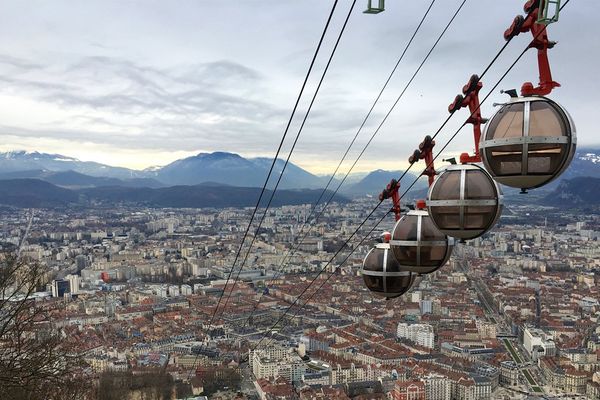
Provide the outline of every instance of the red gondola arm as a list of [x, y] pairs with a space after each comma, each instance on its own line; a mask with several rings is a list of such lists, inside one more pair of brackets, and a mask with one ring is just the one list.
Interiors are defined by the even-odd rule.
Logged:
[[424, 139], [419, 145], [419, 149], [415, 150], [413, 154], [409, 158], [409, 163], [412, 164], [420, 160], [424, 160], [426, 164], [426, 167], [422, 174], [428, 176], [428, 183], [430, 187], [432, 185], [435, 178], [436, 172], [434, 165], [433, 148], [435, 146], [435, 142], [431, 136], [427, 135]]
[[462, 88], [463, 95], [460, 94], [456, 96], [455, 100], [448, 107], [448, 112], [453, 113], [464, 107], [469, 107], [470, 115], [466, 122], [473, 125], [474, 135], [474, 142], [475, 148], [474, 155], [470, 155], [467, 153], [462, 153], [460, 156], [460, 163], [468, 163], [481, 162], [481, 158], [479, 152], [479, 144], [481, 136], [481, 124], [487, 122], [487, 119], [482, 118], [480, 109], [479, 92], [483, 86], [477, 74], [473, 74], [468, 83]]
[[398, 221], [401, 217], [400, 197], [399, 192], [400, 186], [400, 182], [395, 179], [392, 179], [385, 189], [380, 193], [379, 197], [380, 201], [383, 201], [391, 198], [393, 203], [392, 211], [394, 212], [395, 216], [395, 220]]
[[543, 96], [550, 94], [555, 87], [560, 87], [560, 84], [552, 80], [552, 76], [548, 57], [547, 50], [553, 48], [556, 43], [548, 40], [547, 26], [537, 22], [540, 10], [543, 9], [545, 0], [528, 0], [523, 9], [528, 14], [524, 17], [520, 15], [515, 18], [511, 26], [504, 32], [504, 37], [507, 41], [521, 33], [530, 31], [534, 37], [529, 47], [537, 49], [537, 53], [539, 74], [539, 85], [535, 88], [531, 82], [525, 82], [521, 88], [521, 95], [524, 96], [538, 95]]

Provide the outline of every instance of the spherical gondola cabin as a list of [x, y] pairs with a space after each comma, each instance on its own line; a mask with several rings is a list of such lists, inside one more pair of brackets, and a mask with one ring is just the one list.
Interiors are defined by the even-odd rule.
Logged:
[[378, 295], [388, 298], [393, 298], [401, 296], [410, 289], [417, 275], [403, 269], [396, 261], [390, 251], [390, 247], [389, 243], [378, 243], [374, 248], [370, 250], [363, 262], [362, 273], [363, 279], [365, 284], [369, 290]]
[[480, 154], [485, 167], [495, 180], [502, 184], [524, 190], [543, 186], [557, 177], [568, 167], [574, 155], [576, 144], [576, 131], [574, 123], [566, 110], [556, 102], [544, 97], [517, 97], [502, 106], [490, 120], [484, 130], [483, 139], [480, 143]]
[[427, 204], [429, 214], [436, 227], [445, 235], [465, 240], [473, 239], [482, 235], [494, 226], [502, 211], [502, 193], [498, 185], [484, 169], [474, 164], [460, 164], [449, 166], [445, 171], [441, 172], [428, 191]]
[[436, 228], [426, 210], [410, 210], [395, 225], [390, 243], [391, 250], [396, 260], [401, 266], [403, 270], [409, 271], [420, 274], [429, 274], [441, 268], [449, 259], [453, 249], [454, 239], [445, 235]]

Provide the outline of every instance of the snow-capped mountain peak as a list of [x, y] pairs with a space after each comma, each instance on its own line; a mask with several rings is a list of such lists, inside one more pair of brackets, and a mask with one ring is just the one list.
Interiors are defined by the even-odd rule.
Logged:
[[592, 152], [587, 152], [578, 156], [578, 159], [585, 161], [591, 162], [594, 164], [599, 164], [600, 166], [600, 155]]

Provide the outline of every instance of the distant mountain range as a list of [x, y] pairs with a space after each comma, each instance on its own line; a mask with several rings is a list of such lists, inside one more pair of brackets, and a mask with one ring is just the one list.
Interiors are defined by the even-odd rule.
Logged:
[[543, 198], [542, 202], [547, 205], [560, 207], [579, 208], [586, 208], [592, 206], [600, 206], [600, 177], [577, 177], [577, 178], [562, 180], [555, 190]]
[[121, 179], [109, 177], [95, 176], [86, 175], [72, 170], [64, 171], [34, 170], [28, 171], [18, 171], [14, 172], [0, 173], [0, 180], [7, 179], [37, 179], [45, 181], [61, 187], [75, 189], [93, 187], [118, 186], [133, 187], [146, 187], [153, 188], [164, 187], [165, 185], [155, 179], [149, 178], [139, 178]]
[[[189, 185], [198, 184], [209, 181], [235, 186], [256, 187], [262, 187], [272, 163], [272, 159], [264, 158], [256, 158], [246, 159], [236, 154], [224, 152], [215, 152], [213, 153], [201, 153], [195, 156], [178, 160], [161, 168], [148, 171], [150, 177], [169, 185]], [[279, 187], [285, 189], [316, 188], [323, 188], [326, 184], [326, 178], [316, 176], [289, 162]], [[273, 170], [270, 187], [274, 186], [276, 179], [281, 173], [284, 164], [284, 160], [278, 159]]]
[[[221, 183], [226, 185], [248, 187], [262, 187], [273, 160], [266, 158], [255, 158], [247, 159], [233, 153], [222, 152], [204, 153], [175, 161], [163, 167], [154, 167], [143, 170], [136, 170], [119, 167], [114, 167], [94, 162], [87, 162], [63, 155], [20, 151], [0, 153], [0, 178], [36, 178], [63, 186], [107, 186], [112, 185], [138, 187], [142, 186], [151, 187], [182, 185], [193, 185], [209, 182]], [[283, 189], [323, 188], [329, 178], [314, 175], [290, 162], [279, 186]], [[281, 172], [285, 161], [278, 159], [274, 168], [270, 185], [274, 186], [275, 179]], [[72, 172], [71, 181], [66, 175], [56, 176], [56, 172]], [[99, 180], [90, 178], [112, 178], [113, 180]]]
[[[135, 170], [79, 160], [68, 156], [35, 152], [13, 151], [0, 154], [0, 180], [8, 181], [15, 180], [29, 180], [21, 189], [34, 185], [31, 180], [42, 181], [54, 185], [54, 189], [44, 188], [51, 198], [59, 193], [57, 189], [69, 189], [78, 196], [92, 196], [92, 198], [108, 200], [108, 193], [112, 193], [115, 201], [120, 201], [118, 195], [128, 201], [136, 197], [142, 191], [133, 191], [125, 189], [158, 189], [147, 193], [156, 196], [160, 193], [170, 199], [169, 204], [177, 203], [168, 193], [184, 193], [182, 186], [199, 186], [205, 193], [213, 192], [215, 187], [239, 187], [245, 190], [262, 187], [273, 160], [266, 158], [244, 158], [237, 154], [224, 152], [204, 153], [178, 160], [162, 167], [154, 167], [143, 170]], [[600, 178], [600, 149], [580, 148], [570, 167], [557, 181], [537, 190], [541, 194], [558, 189], [563, 181], [583, 176]], [[340, 195], [349, 197], [377, 196], [392, 178], [398, 179], [403, 171], [392, 171], [376, 170], [359, 179], [350, 179], [340, 188]], [[317, 176], [289, 162], [279, 188], [294, 191], [301, 189], [322, 189], [330, 178], [326, 176]], [[425, 178], [421, 178], [412, 188], [409, 194], [422, 196], [427, 186]], [[268, 187], [272, 188], [283, 167], [284, 161], [278, 158]], [[405, 175], [401, 186], [404, 191], [414, 181], [416, 174], [411, 171]], [[335, 189], [340, 181], [335, 178], [329, 189]], [[162, 204], [164, 198], [151, 197], [152, 201]], [[230, 204], [219, 199], [215, 204]], [[186, 189], [195, 194], [199, 189]], [[286, 198], [283, 193], [274, 198]], [[196, 200], [203, 204], [202, 195]], [[510, 189], [506, 188], [505, 193], [510, 194]], [[174, 187], [180, 188], [161, 191]]]
[[[38, 179], [9, 179], [0, 181], [0, 204], [22, 207], [51, 208], [69, 206], [78, 206], [85, 207], [92, 204], [108, 206], [119, 204], [153, 207], [190, 208], [212, 207], [216, 208], [227, 207], [249, 207], [255, 205], [261, 192], [260, 188], [239, 187], [208, 183], [200, 185], [184, 185], [160, 188], [112, 186], [104, 186], [81, 189], [66, 189]], [[278, 190], [271, 206], [307, 204], [315, 202], [322, 191], [318, 189], [309, 189], [287, 190]], [[272, 191], [267, 190], [260, 205], [264, 207]], [[336, 202], [346, 202], [349, 200], [342, 196], [336, 196]]]
[[17, 151], [0, 153], [0, 174], [4, 174], [14, 172], [41, 170], [42, 171], [72, 171], [91, 176], [100, 177], [107, 177], [121, 179], [127, 179], [147, 177], [145, 172], [119, 167], [114, 167], [94, 162], [81, 161], [75, 158], [57, 154], [52, 154], [35, 152]]
[[[209, 183], [243, 187], [262, 187], [272, 163], [270, 158], [244, 158], [237, 154], [224, 152], [204, 153], [178, 160], [162, 167], [153, 167], [143, 170], [135, 170], [96, 163], [80, 161], [75, 158], [58, 154], [51, 154], [35, 152], [13, 151], [0, 154], [0, 179], [39, 179], [65, 188], [76, 189], [113, 186], [158, 188], [179, 185], [195, 185]], [[346, 196], [378, 195], [391, 179], [400, 177], [403, 171], [389, 171], [377, 170], [367, 174], [358, 174], [359, 178], [351, 174], [339, 191]], [[290, 162], [286, 168], [279, 189], [311, 189], [324, 188], [329, 180], [329, 176], [317, 176]], [[272, 188], [283, 168], [284, 160], [277, 159], [268, 187]], [[334, 190], [339, 183], [340, 179], [334, 179], [330, 186]], [[415, 174], [406, 174], [406, 181], [414, 179]]]

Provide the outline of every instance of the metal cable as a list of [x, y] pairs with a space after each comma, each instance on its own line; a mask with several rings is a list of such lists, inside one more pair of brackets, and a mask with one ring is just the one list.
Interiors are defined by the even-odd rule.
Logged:
[[271, 193], [271, 195], [256, 229], [241, 265], [234, 280], [233, 285], [226, 300], [222, 311], [225, 312], [231, 296], [239, 278], [241, 271], [245, 264], [248, 258], [255, 240], [265, 219], [277, 189], [280, 183], [295, 147], [309, 115], [323, 82], [344, 32], [357, 0], [353, 0], [353, 1], [330, 56], [321, 76], [320, 80], [316, 88], [313, 96], [295, 138], [276, 183]]
[[[346, 158], [348, 154], [371, 114], [396, 71], [432, 8], [436, 0], [433, 0], [426, 11], [405, 47], [395, 65], [362, 122], [357, 131], [327, 183], [305, 220], [299, 231], [302, 236], [295, 247], [290, 248], [284, 256], [273, 279], [277, 279], [284, 271], [285, 263], [288, 259], [292, 257], [303, 243], [310, 231], [310, 226], [307, 232], [303, 232], [306, 226], [315, 224], [328, 206], [348, 176], [350, 171], [346, 173], [344, 178], [314, 219], [308, 224], [316, 209]], [[242, 330], [244, 329], [254, 314], [262, 299], [263, 295], [262, 293], [254, 306], [249, 317], [245, 321]], [[355, 165], [358, 160], [353, 163]]]
[[[445, 34], [456, 17], [463, 7], [467, 0], [463, 0], [462, 2], [446, 26], [424, 58], [413, 75], [379, 125], [369, 140], [363, 148], [359, 155], [334, 193], [330, 198], [329, 201], [333, 198], [349, 174], [381, 128], [410, 85], [429, 57], [437, 45]], [[373, 209], [365, 219], [340, 248], [326, 265], [324, 268], [319, 271], [317, 275], [305, 289], [301, 293], [283, 315], [282, 317], [295, 305], [297, 301], [310, 287], [322, 273], [324, 270], [348, 243], [379, 207], [383, 201], [381, 199], [374, 209]], [[255, 349], [265, 337], [263, 334], [263, 337], [254, 348]], [[408, 168], [402, 175], [401, 180], [408, 171]], [[275, 323], [275, 325], [280, 322], [281, 318]], [[445, 123], [450, 119], [448, 118]]]
[[[301, 98], [307, 83], [328, 29], [339, 0], [335, 0], [322, 33], [316, 49], [305, 77], [291, 114], [288, 121], [277, 150], [272, 162], [260, 194], [241, 242], [233, 263], [231, 271], [228, 275], [224, 289], [220, 296], [209, 323], [209, 332], [222, 299], [238, 259], [251, 226], [256, 213], [258, 209], [263, 196], [284, 142], [297, 109]], [[197, 355], [191, 369], [189, 379], [199, 356]]]

